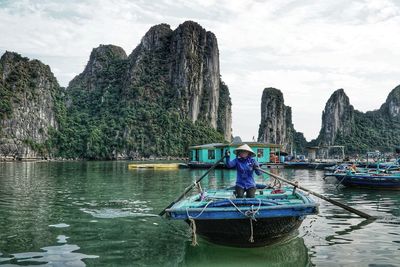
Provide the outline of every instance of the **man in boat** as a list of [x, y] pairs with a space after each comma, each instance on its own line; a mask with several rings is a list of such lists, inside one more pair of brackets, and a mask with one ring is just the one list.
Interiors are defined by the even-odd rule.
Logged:
[[350, 172], [355, 173], [357, 172], [357, 166], [353, 163], [349, 168]]
[[246, 144], [244, 144], [235, 149], [234, 152], [236, 154], [236, 158], [230, 161], [230, 153], [227, 149], [226, 154], [226, 168], [236, 168], [237, 172], [237, 177], [235, 189], [235, 194], [237, 198], [243, 198], [246, 192], [246, 198], [254, 198], [256, 190], [256, 184], [253, 176], [254, 172], [258, 175], [262, 174], [258, 169], [260, 164], [252, 157], [256, 155], [251, 148]]

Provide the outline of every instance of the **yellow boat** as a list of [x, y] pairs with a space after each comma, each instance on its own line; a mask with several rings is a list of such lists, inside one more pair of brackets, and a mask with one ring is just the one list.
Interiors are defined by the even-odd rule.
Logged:
[[128, 164], [128, 169], [139, 169], [143, 168], [150, 169], [162, 169], [169, 170], [178, 169], [180, 164], [178, 163], [162, 163], [142, 164], [138, 164], [134, 163], [136, 164]]

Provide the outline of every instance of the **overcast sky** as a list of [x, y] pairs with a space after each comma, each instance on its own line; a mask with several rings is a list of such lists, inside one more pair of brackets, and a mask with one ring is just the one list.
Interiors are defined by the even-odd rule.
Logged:
[[305, 0], [238, 1], [228, 0], [196, 0], [184, 1], [176, 0], [132, 1], [72, 0], [66, 1], [0, 0], [0, 54], [6, 50], [19, 52], [24, 56], [38, 59], [49, 65], [62, 86], [66, 86], [73, 77], [83, 71], [92, 49], [100, 44], [113, 44], [123, 47], [128, 55], [134, 49], [148, 29], [155, 24], [168, 23], [173, 29], [186, 20], [196, 21], [208, 30], [215, 33], [219, 43], [221, 76], [230, 89], [233, 106], [233, 134], [241, 136], [244, 141], [258, 135], [262, 90], [267, 87], [276, 87], [284, 93], [285, 104], [292, 107], [295, 129], [304, 133], [308, 140], [316, 138], [320, 129], [322, 111], [328, 98], [336, 89], [344, 88], [355, 108], [362, 111], [377, 109], [385, 100], [389, 92], [400, 83], [400, 1], [380, 0], [321, 0], [317, 1]]

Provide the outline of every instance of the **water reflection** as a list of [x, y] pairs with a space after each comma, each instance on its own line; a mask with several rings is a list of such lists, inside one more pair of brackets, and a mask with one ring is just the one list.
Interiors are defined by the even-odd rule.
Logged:
[[294, 266], [298, 267], [311, 265], [311, 263], [307, 247], [305, 246], [303, 238], [296, 237], [282, 243], [271, 246], [260, 248], [244, 249], [229, 247], [215, 245], [203, 240], [200, 241], [199, 246], [193, 247], [188, 242], [184, 261], [179, 266], [227, 266], [231, 267], [240, 266], [277, 266], [281, 267], [290, 266]]
[[66, 244], [68, 237], [60, 234], [57, 238], [57, 243], [63, 244], [61, 245], [44, 247], [40, 249], [44, 252], [32, 252], [16, 253], [9, 255], [2, 255], [0, 252], [0, 265], [9, 266], [57, 266], [61, 267], [74, 266], [78, 267], [86, 265], [83, 259], [91, 259], [98, 258], [98, 256], [92, 255], [86, 255], [81, 253], [75, 252], [81, 248], [76, 245], [70, 244]]
[[[336, 231], [334, 235], [329, 235], [325, 237], [326, 241], [328, 241], [330, 245], [339, 244], [350, 244], [353, 240], [350, 238], [345, 238], [344, 236], [349, 234], [355, 231], [362, 229], [370, 224], [375, 222], [375, 220], [371, 219], [369, 220], [363, 220], [360, 222], [356, 224], [352, 224], [352, 221], [348, 222], [347, 220], [343, 220], [343, 221], [342, 225], [346, 225], [346, 228]], [[338, 224], [337, 222], [336, 225]]]

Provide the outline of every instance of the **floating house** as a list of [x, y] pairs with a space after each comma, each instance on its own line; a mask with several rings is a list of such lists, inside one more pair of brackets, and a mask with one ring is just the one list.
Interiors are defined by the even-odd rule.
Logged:
[[[192, 168], [207, 168], [212, 166], [224, 156], [225, 151], [229, 150], [231, 154], [231, 158], [235, 157], [234, 150], [242, 144], [246, 144], [250, 146], [256, 155], [255, 154], [255, 158], [260, 164], [277, 163], [271, 161], [271, 156], [273, 157], [281, 152], [281, 145], [272, 144], [256, 142], [244, 142], [242, 143], [229, 144], [223, 143], [214, 143], [202, 145], [193, 146], [189, 147], [190, 152], [189, 157], [189, 161], [188, 166]], [[221, 163], [219, 167], [224, 167], [224, 163]]]

